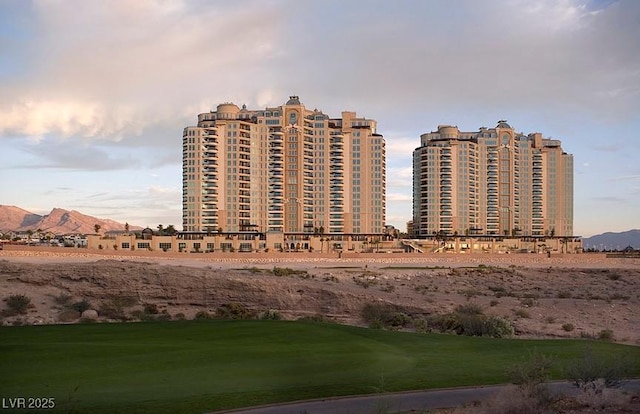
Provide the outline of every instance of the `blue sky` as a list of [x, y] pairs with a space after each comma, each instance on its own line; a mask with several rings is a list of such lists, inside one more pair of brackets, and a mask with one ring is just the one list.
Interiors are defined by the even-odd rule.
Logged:
[[637, 0], [604, 1], [582, 0], [400, 0], [396, 1], [286, 0], [192, 1], [113, 0], [100, 2], [80, 0], [0, 0], [0, 204], [14, 205], [42, 214], [59, 207], [142, 226], [173, 225], [181, 229], [181, 128], [195, 123], [197, 115], [227, 101], [253, 108], [284, 104], [290, 95], [299, 95], [305, 105], [335, 116], [348, 109], [378, 121], [378, 130], [387, 141], [387, 222], [403, 229], [411, 216], [411, 154], [421, 134], [436, 129], [438, 124], [453, 124], [468, 132], [505, 118], [516, 130], [561, 139], [565, 150], [575, 157], [575, 234], [585, 236], [640, 227], [640, 4]]

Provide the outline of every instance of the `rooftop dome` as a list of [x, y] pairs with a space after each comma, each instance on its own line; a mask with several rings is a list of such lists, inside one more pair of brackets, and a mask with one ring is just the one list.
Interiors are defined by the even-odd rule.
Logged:
[[287, 101], [286, 105], [300, 105], [301, 103], [298, 96], [290, 96], [288, 101]]
[[511, 129], [511, 127], [507, 122], [506, 120], [499, 120], [498, 123], [497, 128], [500, 128]]

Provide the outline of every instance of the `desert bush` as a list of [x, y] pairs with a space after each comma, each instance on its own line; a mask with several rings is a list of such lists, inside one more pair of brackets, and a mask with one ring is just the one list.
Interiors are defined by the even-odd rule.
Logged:
[[503, 286], [490, 286], [487, 288], [493, 292], [494, 292], [495, 296], [499, 298], [508, 295], [508, 293], [506, 290]]
[[365, 304], [361, 312], [361, 315], [364, 321], [372, 328], [396, 328], [409, 326], [411, 322], [411, 317], [400, 308], [392, 304], [372, 302]]
[[108, 300], [104, 301], [100, 306], [99, 313], [107, 318], [112, 319], [124, 321], [128, 320], [129, 318], [126, 314], [126, 308], [133, 306], [138, 302], [135, 298], [126, 296], [113, 296]]
[[482, 336], [485, 331], [485, 319], [482, 315], [474, 314], [457, 314], [458, 322], [458, 327], [456, 333], [460, 335], [473, 336]]
[[323, 278], [323, 281], [328, 282], [332, 282], [339, 283], [340, 281], [337, 277], [332, 275], [328, 275]]
[[388, 283], [385, 285], [380, 287], [380, 289], [381, 291], [390, 293], [394, 291], [395, 291], [395, 286], [389, 283]]
[[451, 414], [549, 414], [553, 413], [552, 400], [549, 392], [544, 389], [525, 389], [515, 386], [507, 386], [490, 397], [486, 400], [479, 403], [475, 403], [467, 407], [454, 410]]
[[213, 314], [212, 316], [209, 312], [202, 310], [200, 311], [199, 311], [195, 314], [194, 319], [198, 320], [205, 319], [213, 319]]
[[254, 319], [256, 316], [255, 312], [248, 308], [243, 304], [235, 302], [223, 304], [216, 309], [216, 317], [223, 319]]
[[468, 303], [459, 305], [455, 308], [455, 312], [460, 314], [469, 315], [482, 315], [484, 311], [481, 305], [476, 303]]
[[524, 309], [518, 309], [514, 312], [517, 317], [526, 318], [530, 318], [530, 316], [529, 312]]
[[486, 318], [484, 325], [483, 336], [487, 336], [497, 338], [503, 338], [512, 336], [514, 333], [514, 329], [512, 324], [507, 320], [503, 318], [495, 316]]
[[[517, 390], [520, 395], [519, 400], [527, 401], [527, 407], [522, 406], [518, 407], [519, 411], [503, 411], [512, 413], [529, 412], [541, 413], [548, 412], [554, 400], [552, 393], [546, 383], [550, 379], [551, 369], [554, 364], [554, 359], [546, 355], [535, 352], [530, 354], [527, 358], [516, 364], [507, 370], [507, 374], [511, 382], [517, 386]], [[520, 402], [513, 401], [518, 405]]]
[[7, 305], [8, 309], [4, 310], [3, 313], [4, 316], [14, 316], [20, 314], [26, 314], [28, 309], [32, 308], [35, 306], [31, 303], [31, 299], [25, 295], [19, 294], [17, 295], [12, 295], [4, 299]]
[[365, 273], [363, 273], [363, 274], [357, 277], [352, 278], [356, 285], [360, 286], [366, 289], [367, 288], [378, 284], [378, 281], [375, 276], [369, 275]]
[[611, 273], [607, 275], [607, 278], [611, 280], [617, 280], [621, 279], [621, 275], [616, 273]]
[[499, 301], [497, 300], [491, 300], [490, 305], [492, 307], [494, 307], [498, 305], [499, 303]]
[[637, 361], [632, 361], [628, 355], [613, 355], [606, 357], [596, 356], [591, 345], [584, 348], [581, 358], [569, 365], [566, 369], [565, 375], [573, 385], [583, 391], [596, 390], [598, 381], [602, 381], [602, 385], [607, 388], [617, 388], [624, 384], [630, 376], [632, 367], [637, 366]]
[[273, 275], [278, 276], [287, 276], [302, 275], [306, 275], [308, 272], [305, 270], [297, 270], [289, 268], [274, 267], [272, 271]]
[[567, 332], [570, 332], [574, 330], [575, 328], [573, 324], [569, 323], [566, 323], [562, 325], [562, 329]]
[[559, 291], [556, 296], [561, 299], [570, 298], [572, 297], [572, 294], [570, 292], [566, 291]]
[[604, 329], [599, 332], [597, 337], [599, 340], [610, 341], [614, 339], [614, 334], [612, 330], [608, 329]]
[[150, 315], [155, 315], [159, 313], [159, 311], [157, 305], [152, 303], [148, 303], [144, 305], [144, 313]]
[[260, 315], [260, 319], [263, 320], [280, 320], [282, 319], [281, 315], [279, 311], [272, 309], [270, 309], [265, 311]]
[[549, 324], [555, 323], [556, 320], [555, 317], [551, 316], [547, 316], [545, 319], [545, 322]]
[[529, 298], [524, 298], [520, 300], [521, 305], [525, 307], [532, 307], [536, 305], [536, 300], [532, 298], [528, 297]]
[[91, 309], [91, 305], [89, 301], [85, 299], [82, 300], [74, 303], [70, 305], [69, 304], [69, 309], [71, 309], [81, 313], [85, 311], [86, 310]]
[[460, 324], [459, 319], [457, 314], [453, 313], [449, 313], [445, 314], [438, 314], [430, 315], [427, 319], [427, 324], [430, 329], [444, 333], [450, 333], [452, 332], [457, 333]]
[[186, 317], [184, 313], [180, 312], [174, 315], [174, 319], [177, 320], [186, 320]]
[[533, 352], [525, 359], [509, 368], [507, 371], [507, 375], [511, 383], [519, 386], [523, 386], [527, 387], [542, 384], [550, 379], [550, 371], [554, 364], [554, 359], [549, 356], [535, 352]]
[[65, 306], [68, 304], [72, 297], [71, 295], [65, 292], [63, 292], [56, 296], [54, 296], [54, 302], [59, 305]]

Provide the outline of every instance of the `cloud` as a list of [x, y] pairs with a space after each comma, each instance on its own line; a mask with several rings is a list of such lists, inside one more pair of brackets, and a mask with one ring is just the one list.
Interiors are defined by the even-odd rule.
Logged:
[[27, 22], [31, 35], [25, 42], [30, 53], [16, 56], [29, 69], [12, 83], [0, 86], [3, 102], [0, 106], [3, 116], [0, 120], [0, 135], [12, 134], [41, 137], [50, 134], [119, 140], [128, 135], [139, 135], [146, 128], [168, 119], [184, 117], [187, 111], [193, 117], [207, 106], [195, 108], [206, 99], [228, 100], [229, 87], [255, 75], [261, 61], [268, 60], [274, 49], [278, 32], [278, 8], [272, 6], [273, 2], [246, 1], [241, 4], [124, 0], [101, 3], [73, 0], [64, 2], [52, 1], [34, 1], [32, 20]]
[[387, 196], [387, 201], [395, 201], [412, 202], [412, 197], [411, 195], [394, 193], [388, 193]]
[[109, 151], [98, 146], [69, 145], [65, 143], [51, 143], [47, 142], [39, 145], [31, 145], [24, 148], [26, 152], [36, 156], [36, 161], [26, 164], [15, 166], [12, 168], [29, 168], [62, 169], [76, 171], [102, 171], [126, 169], [137, 169], [143, 166], [141, 159], [136, 157], [129, 153], [119, 153], [115, 151]]

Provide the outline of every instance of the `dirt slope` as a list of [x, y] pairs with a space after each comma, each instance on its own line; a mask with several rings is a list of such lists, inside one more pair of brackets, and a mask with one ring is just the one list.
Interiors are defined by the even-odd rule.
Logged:
[[[587, 267], [522, 267], [517, 265], [429, 268], [423, 266], [352, 262], [297, 262], [295, 267], [304, 269], [307, 273], [277, 277], [272, 271], [277, 264], [250, 264], [197, 261], [187, 266], [174, 265], [156, 258], [120, 260], [108, 259], [89, 261], [64, 260], [55, 262], [27, 263], [18, 257], [0, 257], [0, 298], [21, 294], [28, 295], [35, 306], [24, 315], [3, 316], [2, 324], [78, 322], [78, 317], [65, 312], [69, 304], [85, 299], [100, 313], [99, 320], [108, 318], [100, 309], [119, 298], [126, 298], [123, 309], [128, 318], [139, 315], [147, 304], [174, 317], [193, 318], [200, 310], [214, 314], [223, 304], [238, 303], [259, 314], [270, 309], [276, 310], [286, 319], [320, 315], [344, 323], [363, 325], [360, 313], [365, 303], [382, 301], [400, 306], [408, 313], [418, 316], [452, 311], [458, 304], [477, 303], [483, 307], [485, 314], [502, 316], [512, 321], [519, 337], [575, 337], [598, 334], [604, 330], [610, 330], [615, 341], [640, 345], [640, 268], [632, 266], [618, 269], [598, 268], [591, 264]], [[64, 295], [70, 296], [66, 306], [60, 303]], [[7, 309], [7, 303], [0, 302], [0, 311]]]

